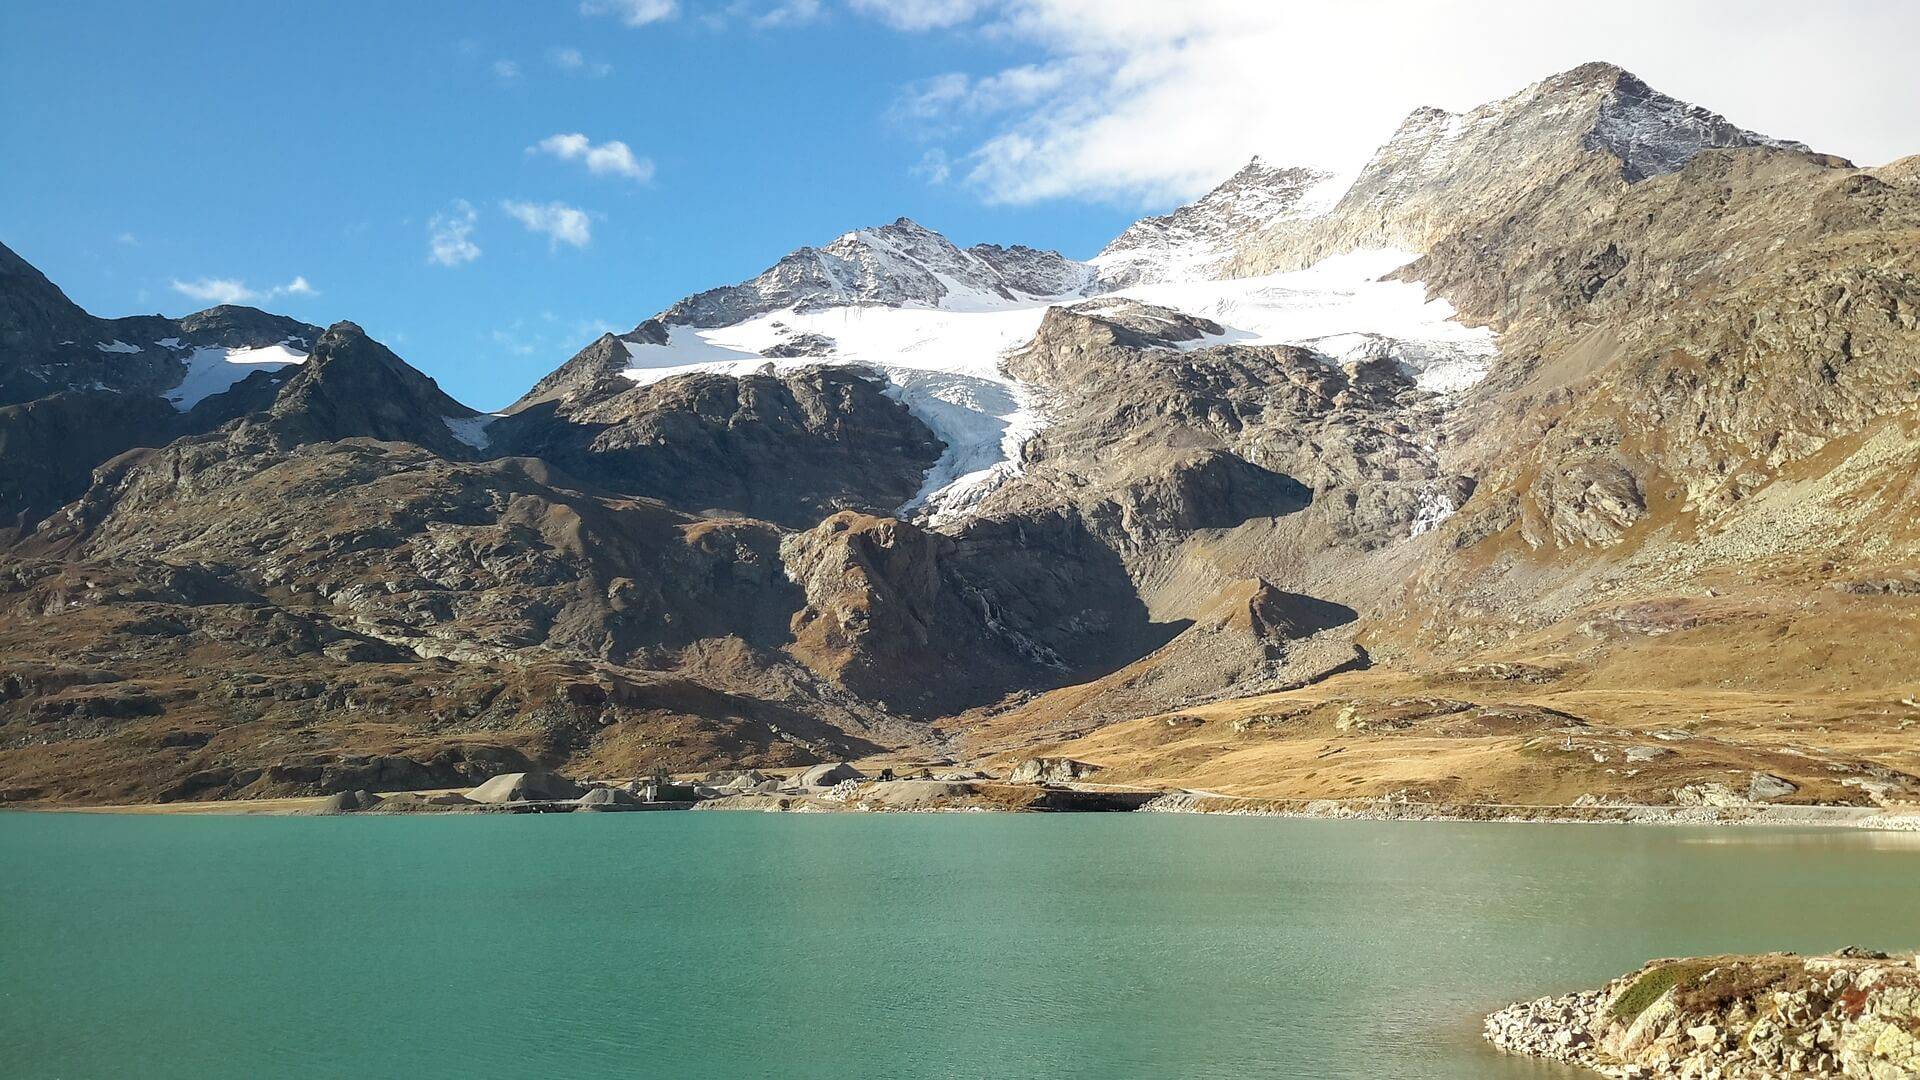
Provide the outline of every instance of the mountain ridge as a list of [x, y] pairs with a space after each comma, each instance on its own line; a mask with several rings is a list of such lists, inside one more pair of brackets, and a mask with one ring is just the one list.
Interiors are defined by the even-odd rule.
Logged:
[[[70, 386], [0, 410], [0, 456], [47, 466], [53, 444], [74, 447], [61, 475], [81, 488], [0, 546], [0, 789], [71, 802], [337, 791], [379, 773], [445, 786], [509, 761], [616, 773], [811, 762], [865, 753], [1088, 756], [1122, 779], [1287, 798], [1406, 794], [1442, 801], [1674, 801], [1735, 771], [1775, 775], [1808, 798], [1870, 800], [1920, 794], [1920, 756], [1885, 739], [1907, 695], [1920, 559], [1910, 474], [1919, 465], [1920, 191], [1900, 169], [1860, 170], [1659, 95], [1614, 65], [1586, 65], [1459, 116], [1417, 112], [1338, 199], [1304, 202], [1318, 175], [1254, 161], [1188, 207], [1141, 222], [1108, 247], [1143, 275], [1124, 283], [1052, 252], [953, 243], [906, 219], [793, 252], [750, 281], [693, 296], [624, 334], [599, 337], [497, 418], [474, 414], [351, 323], [301, 330], [302, 362], [246, 376], [182, 410], [137, 353], [93, 352], [148, 381], [140, 396]], [[123, 396], [154, 417], [153, 445], [79, 447], [75, 427]], [[78, 318], [17, 267], [24, 332]], [[250, 341], [252, 317], [209, 311], [191, 333]]]

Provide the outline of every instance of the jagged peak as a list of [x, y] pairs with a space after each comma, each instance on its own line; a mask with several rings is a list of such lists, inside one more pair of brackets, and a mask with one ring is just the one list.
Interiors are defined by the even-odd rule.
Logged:
[[[1458, 154], [1480, 158], [1503, 155], [1520, 160], [1578, 140], [1581, 149], [1607, 151], [1622, 162], [1622, 176], [1631, 182], [1677, 170], [1704, 149], [1762, 147], [1806, 151], [1806, 145], [1739, 128], [1719, 114], [1660, 92], [1620, 65], [1605, 61], [1591, 61], [1540, 80], [1508, 96], [1461, 113], [1426, 105], [1412, 110], [1391, 139], [1374, 154], [1367, 171], [1390, 167], [1435, 176], [1451, 174], [1453, 167], [1441, 160]], [[1485, 145], [1456, 148], [1461, 141], [1477, 138]], [[1365, 194], [1371, 185], [1360, 184], [1355, 187]]]
[[845, 232], [824, 247], [802, 247], [782, 257], [771, 267], [748, 281], [695, 294], [682, 300], [657, 316], [661, 323], [702, 327], [726, 326], [785, 308], [800, 310], [864, 304], [937, 307], [987, 307], [1081, 294], [1092, 279], [1091, 270], [1056, 253], [1015, 246], [979, 245], [962, 250], [941, 234], [903, 215], [891, 223]]
[[1287, 219], [1316, 215], [1329, 207], [1339, 191], [1333, 174], [1305, 166], [1274, 165], [1257, 156], [1199, 198], [1163, 215], [1145, 217], [1127, 228], [1092, 259], [1104, 288], [1114, 288], [1175, 279], [1201, 279], [1216, 275], [1233, 256], [1239, 241]]

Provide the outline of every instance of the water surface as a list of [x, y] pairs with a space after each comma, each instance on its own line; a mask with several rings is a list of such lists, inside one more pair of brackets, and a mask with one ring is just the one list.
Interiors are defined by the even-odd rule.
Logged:
[[1653, 956], [1723, 951], [1920, 946], [1920, 837], [1828, 832], [1599, 826], [1284, 821], [1153, 815], [790, 815], [673, 813], [616, 815], [285, 818], [0, 814], [0, 1074], [10, 1077], [693, 1076], [1539, 1078], [1572, 1074], [1498, 1056], [1477, 1040], [1480, 1014], [1516, 998], [1596, 983]]

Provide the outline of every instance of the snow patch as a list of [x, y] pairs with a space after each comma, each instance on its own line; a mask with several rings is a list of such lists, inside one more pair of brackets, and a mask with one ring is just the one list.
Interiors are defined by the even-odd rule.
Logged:
[[125, 354], [138, 353], [143, 351], [140, 346], [134, 345], [116, 339], [110, 343], [96, 343], [95, 348], [102, 353], [117, 354]]
[[444, 417], [443, 422], [456, 439], [476, 449], [485, 449], [490, 443], [491, 436], [487, 432], [487, 428], [499, 417], [489, 414], [479, 414], [469, 417]]
[[255, 371], [274, 371], [304, 362], [309, 354], [292, 349], [285, 341], [278, 344], [255, 348], [198, 347], [184, 359], [188, 369], [182, 381], [163, 396], [179, 410], [187, 411], [206, 398], [226, 392]]
[[1455, 309], [1444, 300], [1429, 300], [1421, 283], [1383, 280], [1384, 276], [1416, 259], [1414, 252], [1377, 248], [1334, 256], [1299, 271], [1244, 279], [1156, 283], [1121, 290], [1117, 295], [1209, 318], [1223, 326], [1226, 332], [1183, 345], [1189, 349], [1219, 344], [1290, 345], [1311, 348], [1343, 363], [1384, 356], [1402, 365], [1421, 388], [1438, 393], [1456, 392], [1480, 381], [1498, 352], [1494, 332], [1454, 321]]
[[[830, 363], [864, 365], [886, 376], [888, 391], [948, 445], [918, 493], [901, 511], [923, 511], [937, 519], [969, 508], [1018, 470], [1019, 447], [1043, 426], [1029, 390], [1002, 373], [1002, 356], [1032, 340], [1046, 311], [1045, 302], [1011, 305], [998, 297], [998, 306], [965, 311], [944, 308], [857, 306], [771, 312], [731, 326], [708, 329], [673, 326], [664, 345], [626, 343], [631, 365], [622, 374], [640, 385], [695, 371], [741, 376], [761, 371], [778, 372]], [[830, 356], [768, 357], [764, 353], [799, 335], [817, 335], [835, 342]]]
[[[974, 293], [961, 300], [953, 290], [944, 299], [961, 307], [853, 305], [780, 309], [715, 329], [672, 325], [665, 344], [624, 343], [630, 359], [623, 375], [640, 386], [695, 371], [738, 376], [789, 371], [825, 363], [861, 365], [885, 375], [888, 395], [902, 403], [948, 445], [914, 498], [899, 509], [940, 520], [965, 514], [1020, 469], [1020, 448], [1045, 425], [1033, 390], [1004, 374], [1002, 358], [1032, 340], [1049, 305], [1043, 301], [1011, 302]], [[1105, 294], [1110, 298], [1138, 300], [1209, 318], [1223, 325], [1225, 332], [1181, 345], [1182, 350], [1221, 344], [1284, 344], [1312, 348], [1340, 362], [1385, 357], [1401, 365], [1425, 389], [1445, 394], [1477, 383], [1497, 352], [1493, 333], [1454, 322], [1451, 304], [1427, 299], [1423, 285], [1380, 279], [1416, 257], [1410, 252], [1378, 249], [1334, 257], [1300, 271], [1258, 278], [1156, 283]], [[808, 336], [833, 342], [826, 354], [768, 356], [786, 343]]]
[[1414, 516], [1409, 528], [1409, 538], [1416, 537], [1432, 530], [1455, 514], [1459, 508], [1450, 490], [1436, 482], [1423, 491], [1414, 512]]

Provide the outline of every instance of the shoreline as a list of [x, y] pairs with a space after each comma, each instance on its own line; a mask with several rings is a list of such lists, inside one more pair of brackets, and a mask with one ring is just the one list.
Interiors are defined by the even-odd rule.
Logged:
[[1802, 827], [1884, 832], [1920, 832], [1920, 807], [1890, 807], [1819, 804], [1759, 804], [1744, 806], [1681, 806], [1654, 804], [1559, 805], [1483, 803], [1457, 804], [1381, 799], [1269, 799], [1186, 792], [1170, 794], [1141, 807], [1141, 812], [1290, 818], [1308, 820], [1361, 820], [1760, 827]]
[[1920, 1041], [1912, 1030], [1920, 1015], [1920, 957], [1851, 948], [1823, 956], [1777, 953], [1656, 959], [1601, 986], [1514, 1003], [1485, 1017], [1482, 1038], [1504, 1053], [1564, 1064], [1618, 1080], [1668, 1076], [1720, 1076], [1770, 1080], [1807, 1076], [1871, 1076], [1896, 1080], [1920, 1075]]
[[[1141, 813], [1318, 820], [1411, 821], [1468, 823], [1577, 824], [1802, 828], [1920, 834], [1920, 806], [1883, 807], [1812, 804], [1729, 806], [1680, 806], [1649, 804], [1566, 805], [1485, 803], [1432, 803], [1380, 798], [1345, 799], [1256, 798], [1176, 789], [1149, 795], [1146, 790], [1084, 785], [1036, 787], [1035, 791], [1089, 795], [1123, 791], [1142, 800], [1132, 809], [1006, 809], [976, 804], [895, 808], [860, 804], [857, 800], [767, 799], [767, 806], [727, 799], [727, 805], [701, 806], [707, 812], [756, 813]], [[22, 804], [0, 807], [0, 811], [148, 816], [315, 816], [329, 797], [313, 796], [255, 800], [99, 805]], [[504, 808], [448, 807], [436, 813], [501, 813]]]

